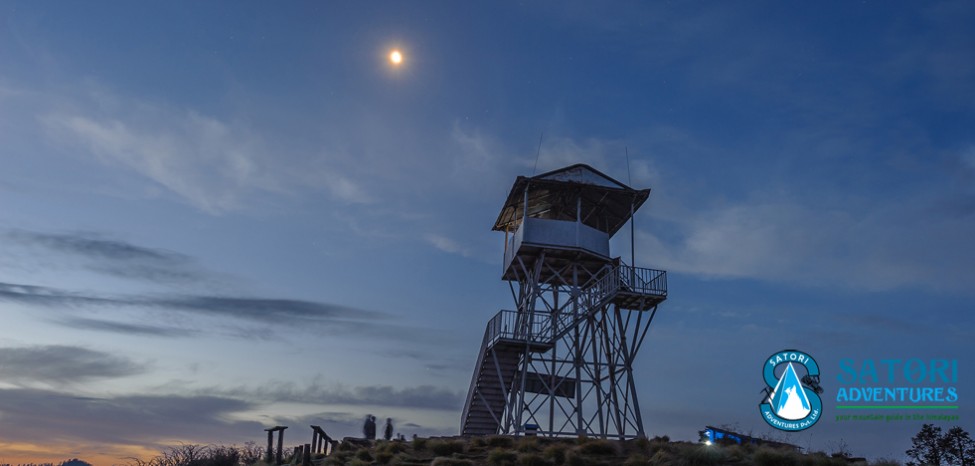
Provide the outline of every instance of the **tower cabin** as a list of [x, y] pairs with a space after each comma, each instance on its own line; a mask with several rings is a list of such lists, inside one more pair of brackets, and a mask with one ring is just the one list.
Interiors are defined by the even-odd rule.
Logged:
[[[545, 257], [539, 282], [561, 285], [586, 282], [606, 265], [619, 264], [611, 257], [609, 241], [649, 197], [650, 189], [633, 189], [585, 164], [577, 164], [531, 177], [517, 176], [492, 230], [505, 232], [504, 258], [502, 280], [521, 281], [531, 274], [528, 268], [540, 258]], [[558, 274], [572, 264], [579, 265], [576, 269], [585, 275], [574, 278]]]

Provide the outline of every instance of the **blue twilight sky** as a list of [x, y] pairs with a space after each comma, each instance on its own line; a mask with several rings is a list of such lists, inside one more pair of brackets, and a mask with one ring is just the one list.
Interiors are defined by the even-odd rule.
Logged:
[[[290, 424], [286, 442], [303, 440], [311, 422], [338, 436], [356, 434], [365, 413], [394, 418], [404, 435], [455, 434], [484, 324], [497, 310], [514, 306], [501, 279], [502, 236], [489, 230], [515, 177], [582, 162], [653, 194], [635, 219], [637, 264], [669, 270], [670, 288], [638, 361], [640, 402], [650, 434], [691, 440], [706, 423], [770, 434], [757, 412], [762, 362], [777, 350], [797, 347], [815, 356], [824, 372], [824, 420], [803, 434], [774, 434], [805, 447], [830, 450], [845, 442], [856, 455], [901, 457], [921, 422], [855, 424], [834, 420], [839, 359], [957, 359], [960, 421], [943, 424], [975, 428], [972, 337], [975, 331], [975, 4], [969, 2], [315, 2], [72, 2], [0, 1], [0, 460], [86, 458], [105, 465], [179, 441], [234, 443], [262, 440], [264, 426]], [[628, 255], [628, 228], [613, 240], [614, 253]], [[385, 57], [396, 47], [405, 63], [393, 68]]]

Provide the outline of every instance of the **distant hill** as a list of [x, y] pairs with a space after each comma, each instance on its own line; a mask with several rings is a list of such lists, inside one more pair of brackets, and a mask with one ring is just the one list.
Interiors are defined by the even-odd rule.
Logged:
[[59, 466], [92, 466], [92, 464], [80, 459], [73, 459], [62, 462]]
[[0, 464], [0, 466], [93, 466], [92, 464], [82, 460], [76, 458], [57, 463], [33, 463], [13, 465], [9, 464]]
[[[649, 465], [672, 466], [849, 466], [901, 466], [897, 461], [879, 460], [869, 463], [863, 459], [829, 455], [819, 452], [803, 454], [792, 448], [777, 448], [772, 446], [738, 445], [708, 445], [686, 442], [672, 442], [666, 437], [621, 441], [594, 439], [558, 439], [535, 437], [488, 436], [484, 437], [468, 437], [418, 438], [411, 442], [395, 441], [368, 441], [346, 438], [329, 456], [317, 455], [312, 459], [313, 466], [373, 466], [380, 465], [403, 466], [644, 466]], [[285, 457], [285, 463], [297, 466], [301, 464], [300, 459]], [[262, 461], [251, 466], [270, 466]]]

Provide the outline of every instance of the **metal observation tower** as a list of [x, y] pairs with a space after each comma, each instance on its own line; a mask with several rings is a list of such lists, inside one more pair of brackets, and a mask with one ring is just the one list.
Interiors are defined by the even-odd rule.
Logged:
[[650, 189], [635, 190], [586, 165], [579, 164], [531, 177], [517, 177], [492, 230], [506, 233], [502, 279], [509, 283], [516, 310], [502, 310], [488, 321], [463, 412], [461, 431], [463, 435], [515, 434], [536, 433], [549, 436], [578, 435], [623, 439], [645, 436], [633, 371], [635, 358], [645, 339], [658, 305], [667, 298], [666, 272], [628, 265], [610, 253], [609, 242], [649, 197]]

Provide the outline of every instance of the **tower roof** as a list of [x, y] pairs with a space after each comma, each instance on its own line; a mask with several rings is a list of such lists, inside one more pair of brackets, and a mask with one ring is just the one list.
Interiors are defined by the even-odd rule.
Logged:
[[587, 225], [613, 235], [630, 219], [631, 209], [635, 212], [649, 197], [650, 189], [635, 190], [585, 164], [576, 164], [531, 177], [517, 177], [492, 229], [496, 231], [515, 230], [524, 218], [525, 194], [527, 189], [528, 217], [575, 221], [577, 212], [577, 202], [581, 201], [581, 221]]

